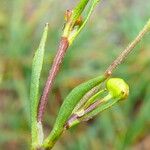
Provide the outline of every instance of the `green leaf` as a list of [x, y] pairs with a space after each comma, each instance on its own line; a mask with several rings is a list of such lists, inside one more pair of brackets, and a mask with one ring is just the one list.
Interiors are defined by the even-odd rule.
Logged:
[[36, 51], [35, 55], [33, 59], [32, 68], [31, 82], [30, 93], [30, 100], [31, 104], [30, 108], [31, 112], [31, 124], [32, 140], [32, 147], [35, 147], [39, 142], [39, 133], [37, 132], [41, 131], [41, 126], [40, 122], [38, 125], [37, 120], [37, 115], [39, 100], [39, 90], [40, 78], [43, 62], [45, 48], [46, 38], [47, 40], [48, 28], [48, 24], [46, 24], [41, 40], [39, 47]]

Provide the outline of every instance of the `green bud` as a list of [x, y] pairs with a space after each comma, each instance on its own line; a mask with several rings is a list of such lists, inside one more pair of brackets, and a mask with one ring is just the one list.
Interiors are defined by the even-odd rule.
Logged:
[[123, 79], [119, 78], [111, 78], [107, 81], [106, 86], [107, 88], [113, 98], [119, 98], [119, 100], [122, 100], [128, 97], [129, 93], [129, 87], [128, 85]]

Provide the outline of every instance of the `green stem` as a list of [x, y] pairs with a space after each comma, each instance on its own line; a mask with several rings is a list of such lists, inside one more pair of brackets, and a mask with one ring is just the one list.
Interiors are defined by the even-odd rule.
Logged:
[[57, 130], [53, 129], [47, 139], [46, 138], [42, 146], [43, 147], [47, 150], [51, 150], [55, 144], [62, 134], [64, 130]]

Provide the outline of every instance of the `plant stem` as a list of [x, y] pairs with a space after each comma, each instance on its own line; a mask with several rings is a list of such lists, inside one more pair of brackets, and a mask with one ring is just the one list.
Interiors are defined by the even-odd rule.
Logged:
[[113, 62], [108, 68], [105, 72], [105, 74], [107, 77], [111, 76], [111, 75], [115, 68], [125, 60], [128, 55], [135, 47], [142, 39], [145, 35], [147, 33], [150, 31], [150, 21], [149, 19], [146, 25], [145, 25], [143, 29], [142, 29], [134, 40], [128, 45], [126, 49], [123, 50], [120, 54]]
[[66, 52], [69, 46], [68, 36], [70, 35], [74, 27], [74, 25], [76, 22], [76, 21], [81, 14], [87, 4], [89, 0], [81, 0], [74, 10], [70, 20], [66, 24], [65, 29], [64, 27], [64, 32], [60, 42], [58, 50], [53, 62], [52, 67], [49, 72], [49, 74], [46, 82], [45, 85], [40, 101], [38, 109], [38, 122], [42, 122], [45, 109], [46, 105], [48, 101], [48, 96], [51, 91], [53, 83], [60, 69], [60, 67], [61, 65]]
[[60, 66], [61, 64], [67, 49], [69, 45], [67, 38], [65, 38], [63, 37], [60, 42], [59, 46], [58, 51], [54, 59], [52, 67], [50, 71], [49, 70], [49, 74], [44, 88], [43, 93], [40, 100], [38, 114], [38, 122], [42, 122], [43, 117], [46, 104], [47, 104], [48, 99], [48, 95], [52, 88], [53, 82], [60, 69]]

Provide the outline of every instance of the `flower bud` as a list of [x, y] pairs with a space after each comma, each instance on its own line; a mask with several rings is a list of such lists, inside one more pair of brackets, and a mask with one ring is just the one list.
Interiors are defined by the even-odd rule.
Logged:
[[123, 79], [119, 78], [111, 78], [107, 81], [106, 86], [108, 90], [114, 99], [115, 98], [119, 98], [119, 100], [122, 100], [128, 97], [129, 93], [129, 87], [128, 85]]

